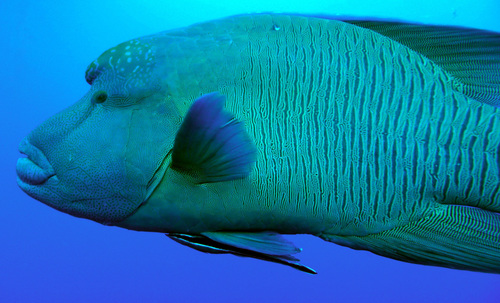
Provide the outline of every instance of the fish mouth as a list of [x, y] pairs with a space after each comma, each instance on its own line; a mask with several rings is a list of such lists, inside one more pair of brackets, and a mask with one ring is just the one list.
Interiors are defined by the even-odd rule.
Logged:
[[16, 170], [18, 178], [18, 182], [29, 185], [40, 185], [44, 183], [49, 179], [55, 175], [55, 172], [47, 159], [41, 150], [36, 147], [29, 142], [28, 138], [24, 138], [19, 146], [19, 152], [27, 156], [19, 158], [16, 165]]

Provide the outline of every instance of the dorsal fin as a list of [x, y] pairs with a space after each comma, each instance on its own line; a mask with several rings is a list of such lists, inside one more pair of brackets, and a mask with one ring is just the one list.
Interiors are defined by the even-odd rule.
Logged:
[[463, 84], [459, 90], [466, 95], [476, 100], [496, 106], [500, 106], [500, 34], [493, 32], [482, 30], [448, 26], [412, 24], [400, 22], [371, 21], [361, 20], [345, 20], [344, 22], [375, 31], [404, 45], [422, 54], [437, 64]]

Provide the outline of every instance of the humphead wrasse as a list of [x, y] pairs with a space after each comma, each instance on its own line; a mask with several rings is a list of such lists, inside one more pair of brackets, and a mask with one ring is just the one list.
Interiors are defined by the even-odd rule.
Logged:
[[185, 245], [208, 253], [230, 253], [284, 264], [314, 274], [293, 255], [301, 251], [281, 234], [311, 234], [331, 242], [408, 262], [500, 274], [500, 34], [472, 29], [378, 21], [340, 20], [300, 16], [262, 14], [231, 17], [131, 40], [106, 51], [88, 67], [85, 77], [91, 88], [78, 102], [44, 122], [21, 142], [19, 151], [27, 156], [17, 160], [18, 185], [30, 196], [62, 212], [106, 224], [141, 231], [160, 232]]

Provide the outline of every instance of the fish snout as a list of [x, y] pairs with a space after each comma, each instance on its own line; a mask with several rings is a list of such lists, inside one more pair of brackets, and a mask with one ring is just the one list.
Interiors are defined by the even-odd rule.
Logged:
[[16, 171], [20, 182], [30, 185], [38, 185], [42, 184], [55, 174], [54, 170], [45, 156], [42, 151], [30, 143], [27, 137], [22, 140], [19, 146], [19, 152], [27, 156], [18, 159], [16, 166]]

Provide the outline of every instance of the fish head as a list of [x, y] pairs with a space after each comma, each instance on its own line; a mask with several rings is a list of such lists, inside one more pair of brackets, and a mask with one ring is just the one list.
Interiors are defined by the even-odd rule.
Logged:
[[19, 151], [27, 156], [19, 159], [16, 167], [19, 187], [32, 197], [56, 209], [75, 216], [89, 219], [105, 224], [112, 225], [128, 217], [147, 199], [159, 182], [165, 169], [165, 159], [173, 145], [175, 133], [181, 123], [181, 119], [174, 105], [168, 101], [166, 90], [159, 76], [158, 67], [160, 60], [156, 60], [154, 47], [146, 40], [138, 39], [123, 43], [104, 52], [98, 59], [91, 63], [86, 72], [86, 80], [92, 87], [78, 102], [50, 118], [35, 129], [19, 144]]

